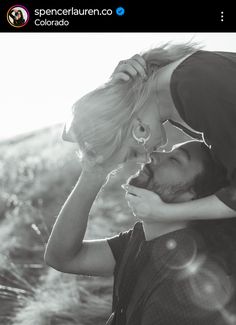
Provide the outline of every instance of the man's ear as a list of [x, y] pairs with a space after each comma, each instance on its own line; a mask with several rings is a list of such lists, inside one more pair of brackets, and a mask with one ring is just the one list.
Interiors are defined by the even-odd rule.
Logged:
[[179, 194], [175, 201], [176, 202], [185, 202], [196, 199], [196, 194], [194, 190], [191, 189], [183, 193]]

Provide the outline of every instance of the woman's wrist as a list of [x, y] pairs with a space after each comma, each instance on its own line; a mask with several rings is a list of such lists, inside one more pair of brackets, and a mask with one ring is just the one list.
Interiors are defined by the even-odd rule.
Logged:
[[163, 217], [167, 222], [176, 221], [176, 222], [180, 221], [184, 221], [197, 218], [196, 217], [194, 211], [192, 210], [191, 203], [193, 201], [188, 201], [188, 202], [168, 203], [167, 203], [163, 209]]
[[166, 204], [165, 208], [161, 207], [162, 211], [161, 211], [163, 219], [167, 221], [188, 221], [195, 220], [214, 219], [218, 219], [234, 217], [236, 214], [236, 212], [232, 210], [219, 200], [214, 194], [210, 196], [185, 202], [175, 203]]
[[155, 208], [154, 206], [152, 210], [151, 211], [150, 220], [153, 221], [162, 221], [167, 222], [182, 221], [188, 219], [186, 215], [188, 212], [187, 206], [183, 203], [168, 203], [162, 202], [159, 206]]

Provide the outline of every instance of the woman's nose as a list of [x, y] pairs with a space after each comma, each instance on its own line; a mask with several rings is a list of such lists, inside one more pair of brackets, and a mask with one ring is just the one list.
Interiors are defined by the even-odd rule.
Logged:
[[139, 164], [143, 164], [150, 163], [151, 161], [151, 157], [150, 153], [146, 152], [144, 153], [139, 155], [137, 158], [136, 162]]

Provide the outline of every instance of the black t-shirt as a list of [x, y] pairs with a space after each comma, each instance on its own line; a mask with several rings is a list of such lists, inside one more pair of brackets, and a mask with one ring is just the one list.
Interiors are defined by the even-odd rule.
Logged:
[[170, 87], [171, 93], [175, 106], [183, 120], [191, 127], [197, 131], [202, 132], [207, 143], [211, 145], [212, 152], [219, 161], [226, 167], [231, 184], [229, 188], [223, 189], [216, 193], [217, 197], [230, 207], [236, 210], [236, 53], [220, 52], [197, 51], [186, 59], [173, 71], [170, 83]]
[[[188, 228], [178, 230], [161, 236], [150, 241], [146, 241], [141, 223], [137, 223], [134, 228], [113, 238], [107, 239], [116, 261], [116, 266], [114, 276], [114, 289], [120, 271], [120, 267], [126, 252], [132, 244], [132, 256], [126, 256], [126, 264], [130, 263], [129, 267], [125, 269], [125, 276], [130, 275], [126, 273], [135, 272], [138, 274], [128, 307], [126, 315], [127, 322], [125, 324], [117, 322], [113, 324], [126, 325], [201, 325], [212, 325], [223, 324], [224, 320], [224, 314], [222, 311], [232, 307], [232, 299], [233, 293], [232, 282], [222, 266], [212, 258], [209, 258], [205, 244], [202, 238], [195, 230]], [[140, 247], [149, 254], [149, 258], [145, 260], [141, 253], [137, 269], [132, 268], [134, 261], [134, 255], [140, 251]], [[124, 283], [129, 293], [129, 283]], [[132, 235], [136, 241], [132, 243]], [[219, 306], [223, 307], [219, 310]]]

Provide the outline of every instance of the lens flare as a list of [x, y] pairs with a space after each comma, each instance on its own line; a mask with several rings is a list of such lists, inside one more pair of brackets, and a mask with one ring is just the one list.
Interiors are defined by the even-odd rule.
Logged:
[[220, 266], [215, 263], [207, 263], [200, 269], [193, 276], [189, 278], [189, 282], [190, 286], [189, 295], [191, 299], [195, 304], [204, 309], [211, 310], [219, 310], [223, 308], [230, 300], [232, 296], [233, 292], [233, 287], [230, 279]]

